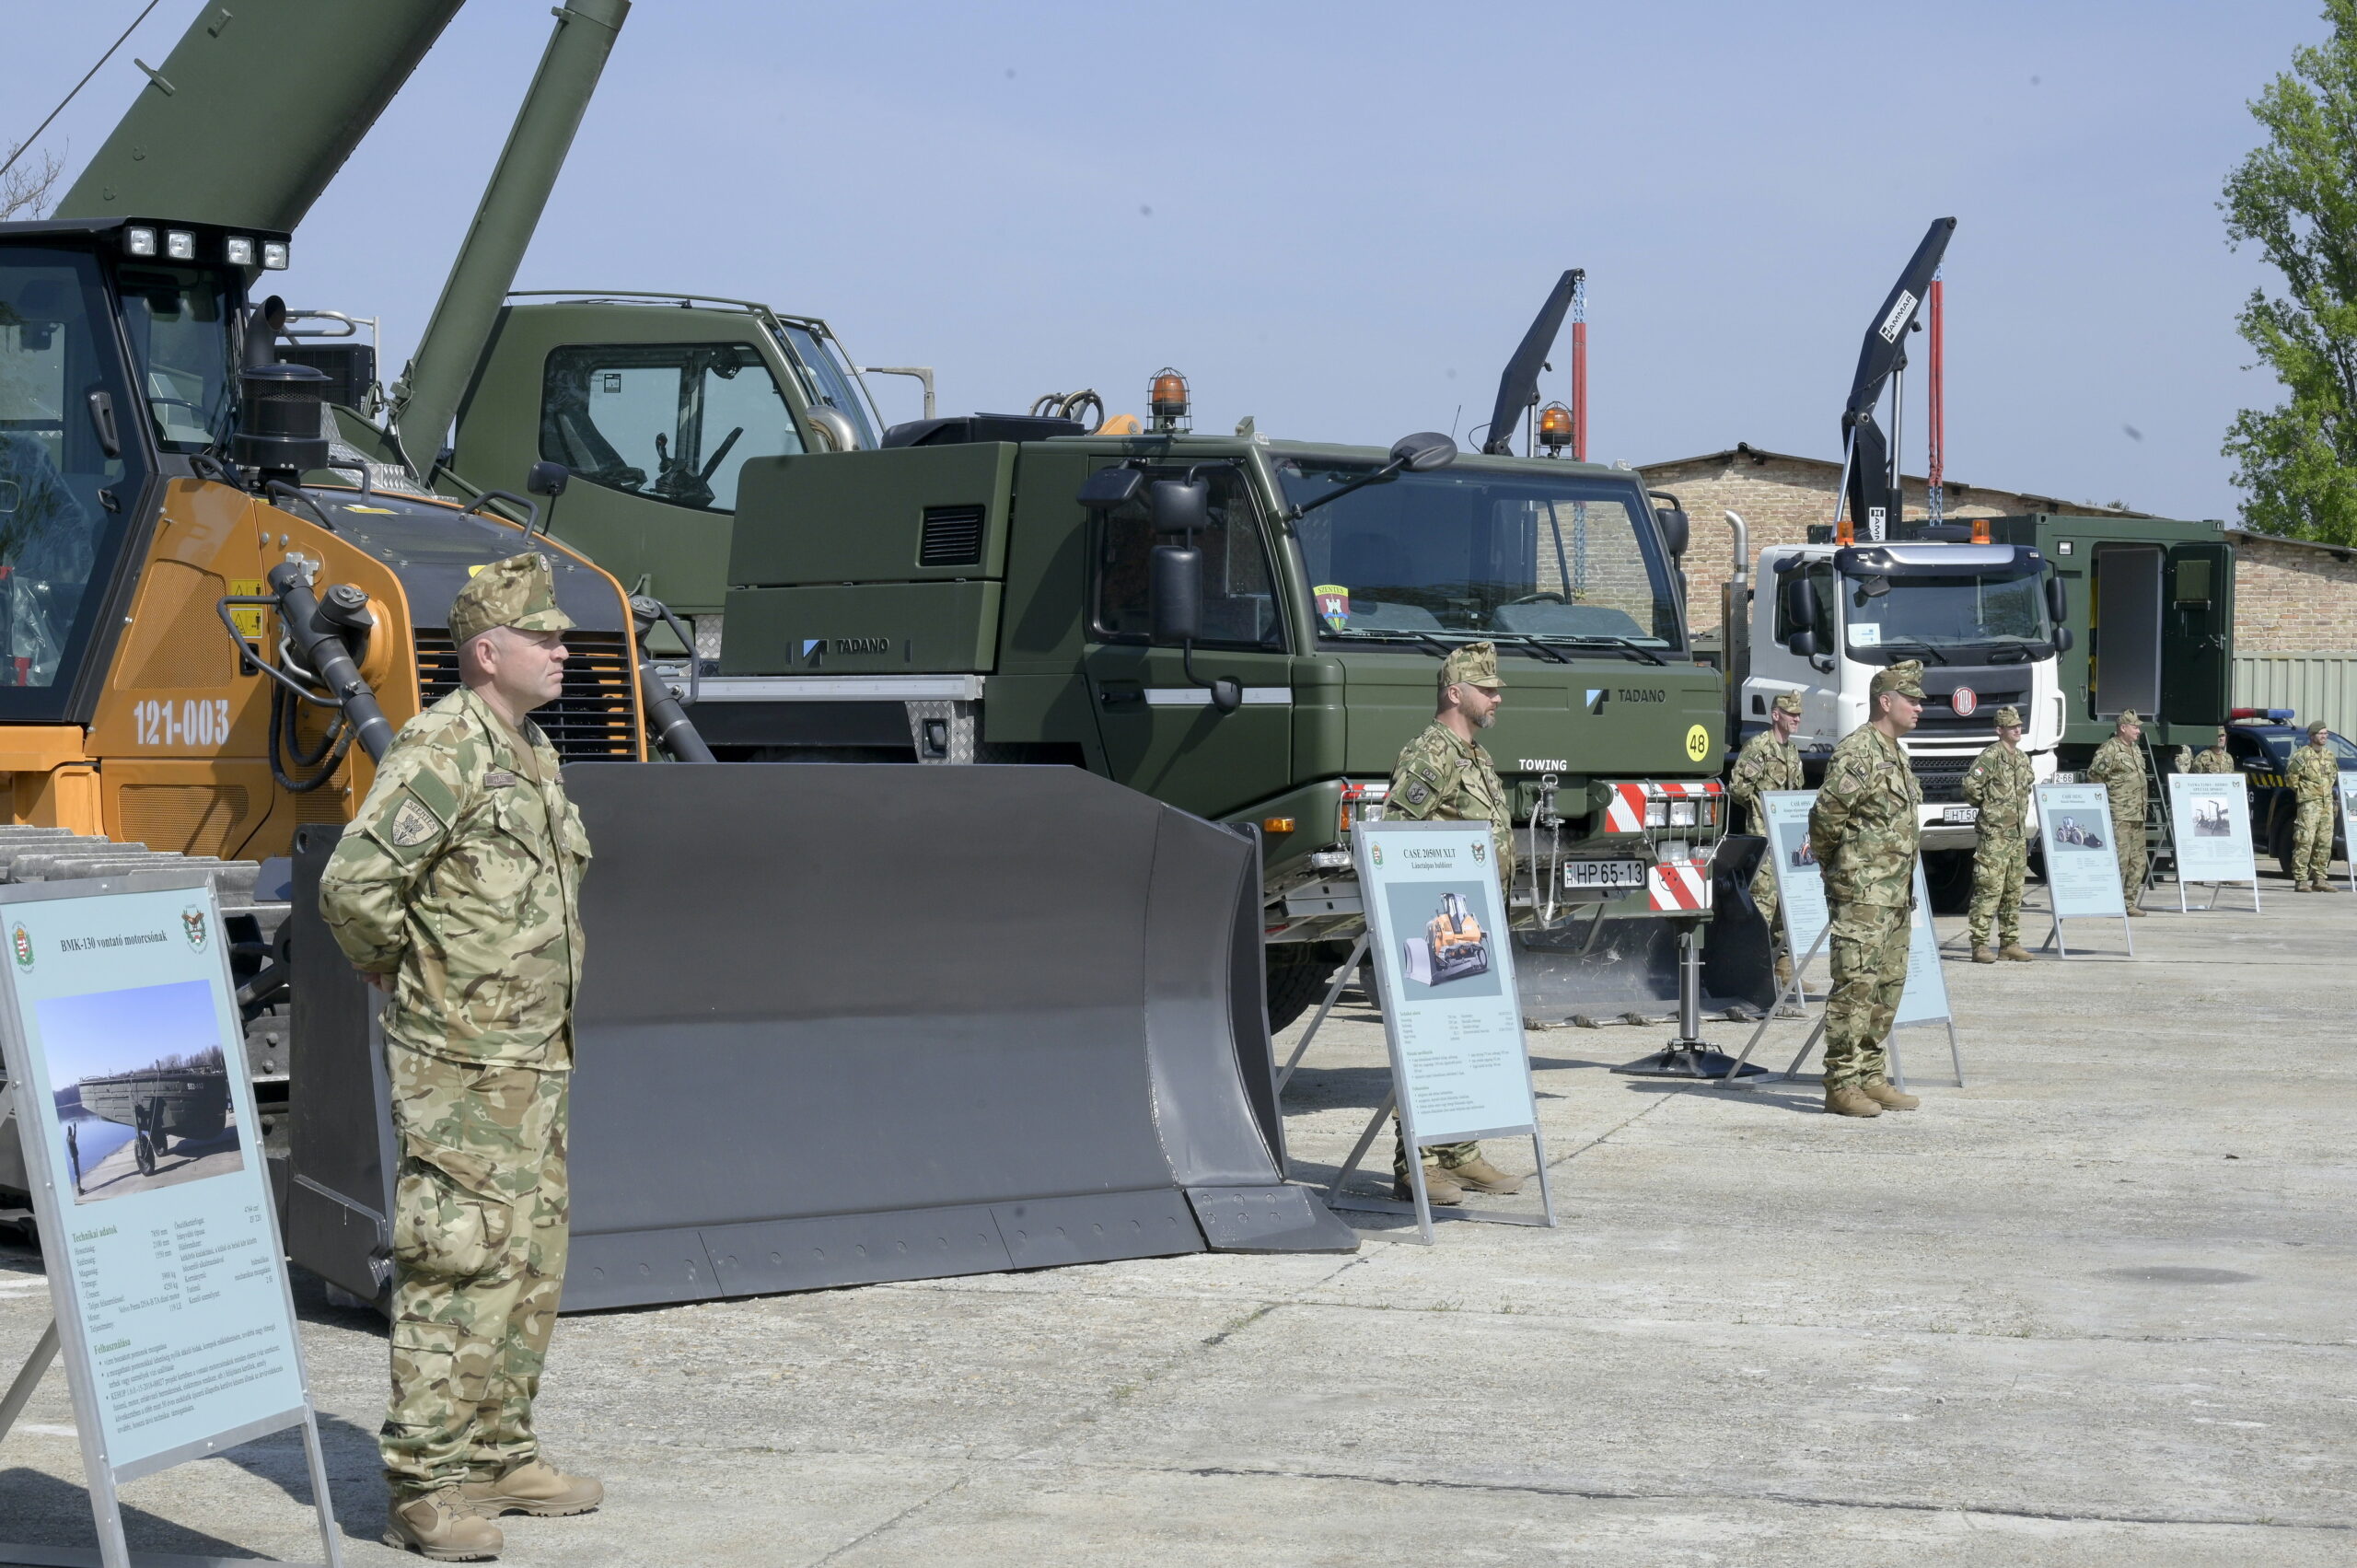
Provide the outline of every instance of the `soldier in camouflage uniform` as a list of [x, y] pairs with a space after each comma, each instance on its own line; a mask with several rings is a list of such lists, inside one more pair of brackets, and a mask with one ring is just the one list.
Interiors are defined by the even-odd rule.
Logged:
[[[1504, 789], [1486, 751], [1473, 735], [1492, 724], [1504, 698], [1493, 644], [1480, 641], [1455, 648], [1440, 667], [1437, 713], [1433, 722], [1402, 749], [1392, 774], [1384, 808], [1387, 819], [1487, 821], [1491, 828], [1500, 885], [1509, 900], [1516, 865], [1511, 817]], [[1526, 1179], [1507, 1174], [1482, 1157], [1478, 1142], [1427, 1145], [1422, 1152], [1424, 1183], [1429, 1201], [1437, 1205], [1459, 1202], [1466, 1188], [1505, 1194], [1518, 1191]], [[1395, 1137], [1395, 1198], [1411, 1200], [1404, 1138]]]
[[[1773, 698], [1769, 728], [1752, 737], [1742, 748], [1730, 772], [1729, 788], [1736, 802], [1743, 807], [1748, 830], [1766, 839], [1770, 834], [1763, 795], [1770, 792], [1805, 789], [1802, 759], [1792, 738], [1800, 723], [1804, 705], [1797, 692], [1785, 691]], [[1790, 985], [1793, 970], [1789, 942], [1777, 924], [1778, 902], [1771, 847], [1762, 857], [1750, 887], [1754, 901], [1770, 930], [1777, 953], [1775, 970], [1779, 987]]]
[[1825, 1015], [1825, 1081], [1828, 1111], [1860, 1118], [1919, 1107], [1920, 1100], [1887, 1083], [1885, 1047], [1907, 979], [1922, 794], [1900, 738], [1917, 725], [1924, 699], [1919, 661], [1896, 663], [1875, 675], [1870, 690], [1871, 718], [1835, 747], [1810, 816], [1809, 835], [1829, 902], [1833, 990]]
[[503, 1537], [490, 1518], [514, 1510], [543, 1516], [583, 1513], [603, 1499], [598, 1481], [565, 1475], [540, 1458], [531, 1409], [559, 1304], [569, 1234], [565, 1152], [573, 1012], [584, 954], [576, 890], [590, 853], [579, 817], [564, 796], [556, 752], [526, 714], [560, 693], [565, 656], [552, 575], [545, 558], [528, 552], [483, 568], [458, 596], [449, 618], [464, 685], [402, 726], [322, 875], [320, 910], [345, 955], [388, 998], [382, 1017], [400, 1161], [395, 1197], [390, 1400], [379, 1444], [393, 1496], [385, 1539], [440, 1561], [471, 1561], [497, 1554]]
[[2148, 852], [2146, 828], [2149, 796], [2144, 764], [2139, 747], [2142, 728], [2134, 710], [2124, 710], [2117, 719], [2115, 735], [2101, 744], [2084, 772], [2086, 779], [2107, 785], [2126, 915], [2143, 917], [2139, 902], [2146, 872]]
[[2328, 725], [2317, 720], [2307, 727], [2308, 743], [2295, 750], [2284, 774], [2295, 796], [2293, 872], [2295, 892], [2336, 892], [2328, 880], [2334, 840], [2334, 818], [2338, 811], [2339, 764], [2330, 744]]
[[[1999, 739], [1978, 756], [1965, 775], [1961, 788], [1967, 801], [1977, 808], [1977, 841], [1968, 926], [1974, 962], [2034, 961], [2032, 954], [2020, 945], [2019, 921], [2027, 856], [2026, 819], [2034, 782], [2032, 764], [2018, 749], [2024, 727], [2018, 710], [2007, 705], [1997, 711], [1994, 722]], [[2002, 946], [1998, 951], [1989, 948], [1992, 920]]]
[[2197, 753], [2186, 772], [2195, 774], [2230, 773], [2236, 771], [2229, 748], [2227, 731], [2222, 727], [2217, 732], [2213, 747]]

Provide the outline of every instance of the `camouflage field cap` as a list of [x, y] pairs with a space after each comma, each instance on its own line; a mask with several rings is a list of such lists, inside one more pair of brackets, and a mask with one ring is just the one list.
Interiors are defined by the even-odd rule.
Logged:
[[1922, 666], [1920, 661], [1907, 660], [1893, 664], [1876, 674], [1871, 683], [1870, 697], [1894, 691], [1921, 702], [1926, 698], [1922, 682]]
[[1802, 700], [1797, 693], [1790, 691], [1777, 693], [1772, 702], [1772, 708], [1777, 712], [1798, 715], [1804, 712]]
[[1484, 641], [1468, 644], [1454, 649], [1444, 661], [1439, 677], [1441, 685], [1471, 684], [1493, 691], [1503, 689], [1505, 683], [1499, 678], [1495, 647], [1491, 642]]
[[2131, 726], [2142, 726], [2142, 720], [2133, 709], [2123, 709], [2117, 717], [2116, 727], [2122, 728]]
[[450, 612], [448, 628], [454, 646], [494, 627], [506, 626], [524, 631], [563, 631], [575, 624], [557, 606], [551, 566], [544, 555], [528, 552], [480, 567], [457, 596]]
[[2329, 734], [2329, 722], [2323, 720], [2317, 720], [2310, 723], [2306, 727], [2306, 733], [2312, 737]]
[[2022, 727], [2023, 721], [2019, 712], [2015, 707], [2008, 705], [2000, 708], [1995, 714], [1993, 722], [1997, 728], [2014, 727]]

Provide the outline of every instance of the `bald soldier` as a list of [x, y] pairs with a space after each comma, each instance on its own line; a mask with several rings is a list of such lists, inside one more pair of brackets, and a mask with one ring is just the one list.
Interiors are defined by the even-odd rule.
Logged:
[[2144, 763], [2139, 747], [2142, 728], [2134, 710], [2123, 710], [2116, 722], [2115, 735], [2101, 744], [2085, 770], [2086, 779], [2107, 786], [2126, 915], [2143, 917], [2139, 902], [2146, 872], [2148, 849], [2146, 828], [2149, 796]]
[[[1492, 724], [1504, 699], [1492, 643], [1467, 643], [1449, 653], [1439, 669], [1436, 717], [1399, 755], [1384, 807], [1386, 818], [1398, 819], [1480, 821], [1490, 825], [1501, 889], [1510, 901], [1515, 862], [1511, 817], [1505, 791], [1486, 751], [1473, 736]], [[1509, 1175], [1482, 1157], [1478, 1142], [1428, 1145], [1422, 1152], [1424, 1187], [1434, 1205], [1459, 1203], [1467, 1188], [1503, 1194], [1518, 1191], [1525, 1179]], [[1395, 1135], [1394, 1197], [1413, 1201], [1404, 1138]]]
[[603, 1500], [599, 1482], [563, 1473], [541, 1458], [531, 1411], [560, 1300], [569, 1236], [565, 1150], [574, 1005], [584, 954], [576, 895], [590, 847], [560, 779], [560, 758], [528, 714], [560, 695], [567, 652], [547, 560], [528, 552], [483, 567], [459, 594], [448, 619], [463, 685], [405, 725], [379, 763], [370, 792], [331, 857], [320, 882], [320, 910], [343, 953], [387, 998], [382, 1017], [399, 1166], [394, 1202], [391, 1392], [379, 1448], [392, 1494], [385, 1541], [442, 1562], [493, 1558], [504, 1541], [492, 1518], [511, 1511], [549, 1516], [586, 1512]]
[[2284, 774], [2296, 798], [2292, 865], [2295, 892], [2338, 892], [2329, 881], [2340, 768], [2331, 747], [2328, 725], [2320, 719], [2307, 726], [2307, 744], [2295, 749]]
[[1887, 1083], [1885, 1042], [1903, 993], [1908, 967], [1922, 793], [1900, 738], [1916, 726], [1925, 700], [1919, 661], [1896, 663], [1875, 674], [1870, 688], [1870, 719], [1835, 746], [1808, 822], [1812, 851], [1820, 866], [1830, 915], [1832, 991], [1825, 1016], [1825, 1086], [1827, 1110], [1849, 1117], [1875, 1117], [1887, 1109], [1914, 1109], [1922, 1102]]
[[[1964, 777], [1961, 793], [1977, 810], [1976, 846], [1968, 927], [1973, 962], [2034, 961], [2033, 955], [2020, 945], [2019, 921], [2027, 856], [2026, 819], [2034, 781], [2031, 761], [2019, 750], [2024, 724], [2017, 709], [2009, 705], [1999, 709], [1993, 724], [1999, 738], [1976, 758]], [[1992, 922], [2002, 947], [1990, 948]]]
[[[1771, 836], [1762, 796], [1771, 792], [1802, 790], [1805, 784], [1801, 756], [1793, 739], [1802, 719], [1803, 703], [1797, 692], [1780, 692], [1771, 703], [1769, 728], [1752, 737], [1743, 747], [1730, 772], [1729, 788], [1736, 801], [1744, 808], [1749, 831], [1764, 838]], [[1794, 973], [1789, 941], [1777, 924], [1779, 904], [1771, 854], [1763, 854], [1749, 889], [1777, 950], [1775, 971], [1779, 986], [1789, 986]]]

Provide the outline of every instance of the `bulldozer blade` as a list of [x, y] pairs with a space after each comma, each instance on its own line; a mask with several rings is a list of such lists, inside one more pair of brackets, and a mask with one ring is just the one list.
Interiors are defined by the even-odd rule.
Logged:
[[[587, 968], [577, 1006], [569, 1150], [573, 1236], [563, 1308], [589, 1309], [1201, 1251], [1355, 1251], [1356, 1238], [1307, 1189], [1287, 1184], [1262, 998], [1258, 854], [1252, 842], [1074, 768], [609, 764], [569, 766], [564, 779], [596, 850], [581, 894]], [[382, 1114], [354, 1126], [349, 1106], [371, 1072], [365, 1028], [307, 1039], [303, 1027], [337, 1005], [304, 995], [309, 972], [297, 976], [290, 1235], [298, 1260], [356, 1294], [377, 1295], [380, 1265], [353, 1256], [365, 1215], [386, 1212]], [[325, 843], [309, 843], [297, 889], [297, 953], [329, 943], [312, 895]], [[321, 1071], [341, 1114], [314, 1126], [308, 1114]], [[313, 1168], [315, 1153], [341, 1162], [340, 1188]]]
[[[1551, 931], [1515, 930], [1515, 972], [1524, 1016], [1538, 1025], [1674, 1020], [1678, 1011], [1678, 921], [1670, 917], [1607, 920], [1598, 928], [1593, 916], [1574, 915]], [[1775, 989], [1770, 933], [1747, 888], [1766, 842], [1756, 836], [1730, 835], [1723, 839], [1712, 869], [1713, 897], [1703, 951], [1701, 1010], [1723, 1015], [1738, 1008], [1764, 1012], [1773, 1005]]]

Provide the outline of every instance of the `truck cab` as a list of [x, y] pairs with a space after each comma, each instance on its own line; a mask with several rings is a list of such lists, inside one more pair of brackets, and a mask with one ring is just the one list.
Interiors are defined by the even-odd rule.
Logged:
[[1869, 719], [1871, 681], [1882, 668], [1910, 658], [1922, 662], [1927, 702], [1906, 747], [1922, 787], [1922, 845], [1927, 851], [1968, 850], [1977, 841], [1973, 808], [1963, 801], [1962, 778], [1974, 757], [1995, 740], [1994, 715], [2001, 707], [2017, 707], [2026, 724], [2022, 744], [2041, 783], [2053, 775], [2064, 719], [2056, 658], [2072, 635], [2061, 623], [2066, 607], [2060, 583], [2038, 549], [2016, 545], [1930, 540], [1771, 548], [1761, 552], [1759, 579], [1773, 601], [1753, 615], [1748, 672], [1742, 682], [1741, 726], [1747, 732], [1765, 728], [1771, 701], [1782, 691], [1799, 692], [1805, 708], [1798, 740], [1813, 784], [1836, 741]]

